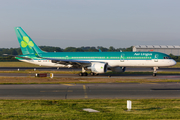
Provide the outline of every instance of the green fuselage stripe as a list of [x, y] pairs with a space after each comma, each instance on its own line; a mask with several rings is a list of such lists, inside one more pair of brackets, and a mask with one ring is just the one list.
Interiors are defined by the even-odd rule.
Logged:
[[[164, 57], [168, 57], [171, 58], [169, 56], [163, 53], [155, 52], [48, 52], [46, 53], [42, 53], [38, 55], [42, 57], [43, 58], [38, 58], [37, 56], [33, 54], [29, 55], [21, 55], [21, 57], [27, 57], [36, 60], [47, 58], [52, 59], [58, 59], [75, 60], [143, 60], [160, 59], [164, 59]], [[18, 58], [16, 59], [20, 59], [22, 58]]]

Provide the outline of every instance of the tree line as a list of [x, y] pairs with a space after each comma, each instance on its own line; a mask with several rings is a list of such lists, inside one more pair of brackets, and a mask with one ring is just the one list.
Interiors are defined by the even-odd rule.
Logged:
[[180, 62], [180, 56], [175, 56], [172, 54], [168, 55], [177, 62]]
[[[108, 48], [100, 46], [96, 47], [83, 47], [85, 46], [81, 47], [68, 47], [64, 49], [60, 48], [61, 47], [45, 46], [39, 46], [41, 50], [42, 49], [43, 51], [50, 52], [99, 52], [101, 50], [103, 52], [111, 52], [115, 51], [113, 52], [122, 51], [132, 51], [132, 47], [124, 48], [115, 48], [112, 46], [111, 46]], [[4, 56], [4, 54], [13, 55], [22, 55], [22, 53], [20, 48], [0, 48], [0, 61], [19, 61], [13, 57], [9, 56]]]

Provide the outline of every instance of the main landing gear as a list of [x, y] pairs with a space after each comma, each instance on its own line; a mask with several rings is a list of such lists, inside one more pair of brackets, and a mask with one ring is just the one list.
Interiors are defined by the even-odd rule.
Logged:
[[[79, 76], [88, 76], [88, 74], [85, 69], [86, 68], [82, 67], [82, 72], [79, 73]], [[93, 76], [98, 75], [100, 74], [91, 72], [90, 75]]]
[[[84, 72], [80, 72], [79, 75], [80, 76], [88, 76], [88, 73], [86, 72], [82, 73]], [[95, 76], [100, 75], [92, 72], [90, 74], [91, 76]]]
[[88, 74], [85, 69], [86, 68], [82, 67], [82, 72], [79, 73], [79, 76], [88, 76]]
[[154, 69], [153, 73], [153, 77], [155, 77], [156, 76], [158, 67], [153, 67], [153, 71]]
[[92, 76], [99, 75], [99, 74], [91, 72], [90, 75]]
[[86, 72], [82, 73], [81, 71], [79, 74], [79, 76], [88, 76], [88, 73]]

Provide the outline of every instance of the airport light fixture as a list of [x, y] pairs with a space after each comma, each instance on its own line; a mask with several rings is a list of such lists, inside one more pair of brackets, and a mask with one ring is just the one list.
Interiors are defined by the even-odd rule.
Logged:
[[127, 100], [127, 107], [128, 111], [130, 111], [132, 107], [132, 102], [129, 100]]

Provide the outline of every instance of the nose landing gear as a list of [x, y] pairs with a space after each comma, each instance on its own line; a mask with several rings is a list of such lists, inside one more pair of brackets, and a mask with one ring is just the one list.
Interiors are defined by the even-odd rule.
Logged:
[[156, 75], [156, 73], [153, 73], [153, 77], [157, 76]]
[[158, 67], [153, 67], [153, 71], [154, 69], [153, 73], [153, 77], [155, 77], [157, 75], [157, 71]]

